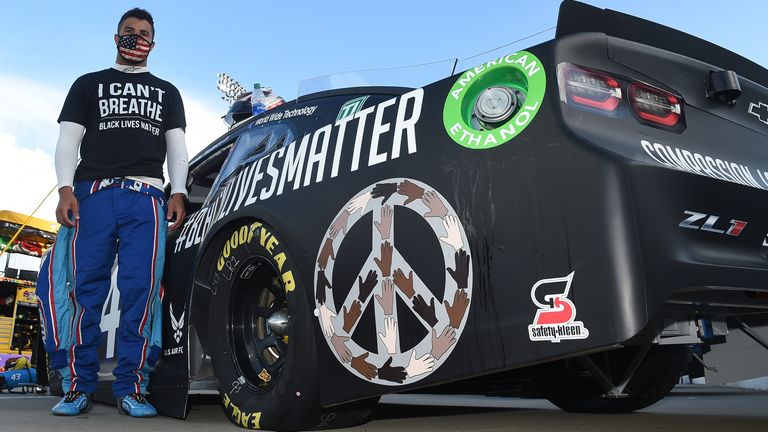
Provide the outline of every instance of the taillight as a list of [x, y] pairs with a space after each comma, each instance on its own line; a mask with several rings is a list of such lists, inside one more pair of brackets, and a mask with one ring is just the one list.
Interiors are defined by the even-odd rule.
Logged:
[[[623, 118], [631, 110], [637, 120], [643, 124], [680, 133], [686, 128], [683, 108], [684, 102], [680, 96], [644, 83], [598, 70], [561, 62], [557, 68], [558, 83], [561, 101], [575, 108], [618, 119]], [[626, 90], [626, 96], [622, 93], [622, 89]]]
[[680, 123], [682, 116], [682, 107], [680, 99], [676, 96], [668, 92], [640, 83], [632, 83], [628, 89], [629, 101], [632, 108], [639, 118], [650, 123], [667, 127], [674, 127]]
[[573, 103], [602, 111], [610, 112], [616, 110], [622, 98], [622, 93], [618, 80], [603, 72], [579, 67], [566, 63], [561, 63], [558, 67], [558, 80], [560, 88], [561, 99], [568, 103]]

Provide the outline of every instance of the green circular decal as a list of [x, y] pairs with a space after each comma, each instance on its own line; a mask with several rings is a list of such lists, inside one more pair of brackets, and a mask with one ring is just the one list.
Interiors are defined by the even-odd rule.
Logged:
[[[468, 149], [486, 149], [498, 146], [512, 139], [529, 125], [541, 106], [545, 92], [546, 82], [545, 71], [539, 59], [531, 53], [522, 51], [487, 62], [464, 72], [452, 87], [446, 99], [443, 112], [443, 118], [445, 129], [454, 141]], [[507, 86], [519, 94], [518, 101], [522, 101], [511, 118], [502, 125], [490, 130], [483, 130], [473, 126], [473, 107], [478, 97], [486, 88], [500, 85]]]

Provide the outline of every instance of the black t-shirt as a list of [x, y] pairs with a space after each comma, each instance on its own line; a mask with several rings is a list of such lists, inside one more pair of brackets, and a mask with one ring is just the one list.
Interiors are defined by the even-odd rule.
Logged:
[[174, 85], [149, 73], [125, 73], [112, 68], [80, 76], [73, 84], [67, 96], [58, 121], [68, 121], [83, 125], [86, 130], [80, 149], [81, 161], [75, 173], [75, 181], [89, 180], [125, 176], [143, 176], [163, 178], [162, 168], [166, 154], [165, 131], [186, 126], [183, 103], [180, 94]]

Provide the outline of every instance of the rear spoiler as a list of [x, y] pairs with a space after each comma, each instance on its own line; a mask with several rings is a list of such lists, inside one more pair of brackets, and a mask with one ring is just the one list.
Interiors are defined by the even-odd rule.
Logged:
[[651, 46], [684, 55], [723, 69], [734, 71], [741, 76], [768, 88], [768, 70], [754, 62], [719, 46], [675, 29], [650, 21], [608, 9], [602, 9], [572, 0], [566, 0], [561, 3], [557, 25], [556, 38], [580, 32], [597, 32]]

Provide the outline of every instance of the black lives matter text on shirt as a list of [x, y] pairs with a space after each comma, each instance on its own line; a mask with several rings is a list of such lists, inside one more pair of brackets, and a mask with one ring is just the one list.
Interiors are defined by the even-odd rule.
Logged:
[[80, 149], [81, 161], [75, 173], [75, 181], [89, 180], [122, 176], [144, 176], [163, 178], [162, 167], [166, 154], [165, 132], [179, 127], [184, 128], [186, 124], [182, 99], [177, 89], [172, 84], [149, 73], [124, 73], [112, 68], [80, 76], [74, 83], [67, 96], [58, 121], [69, 121], [83, 125], [86, 129]]

